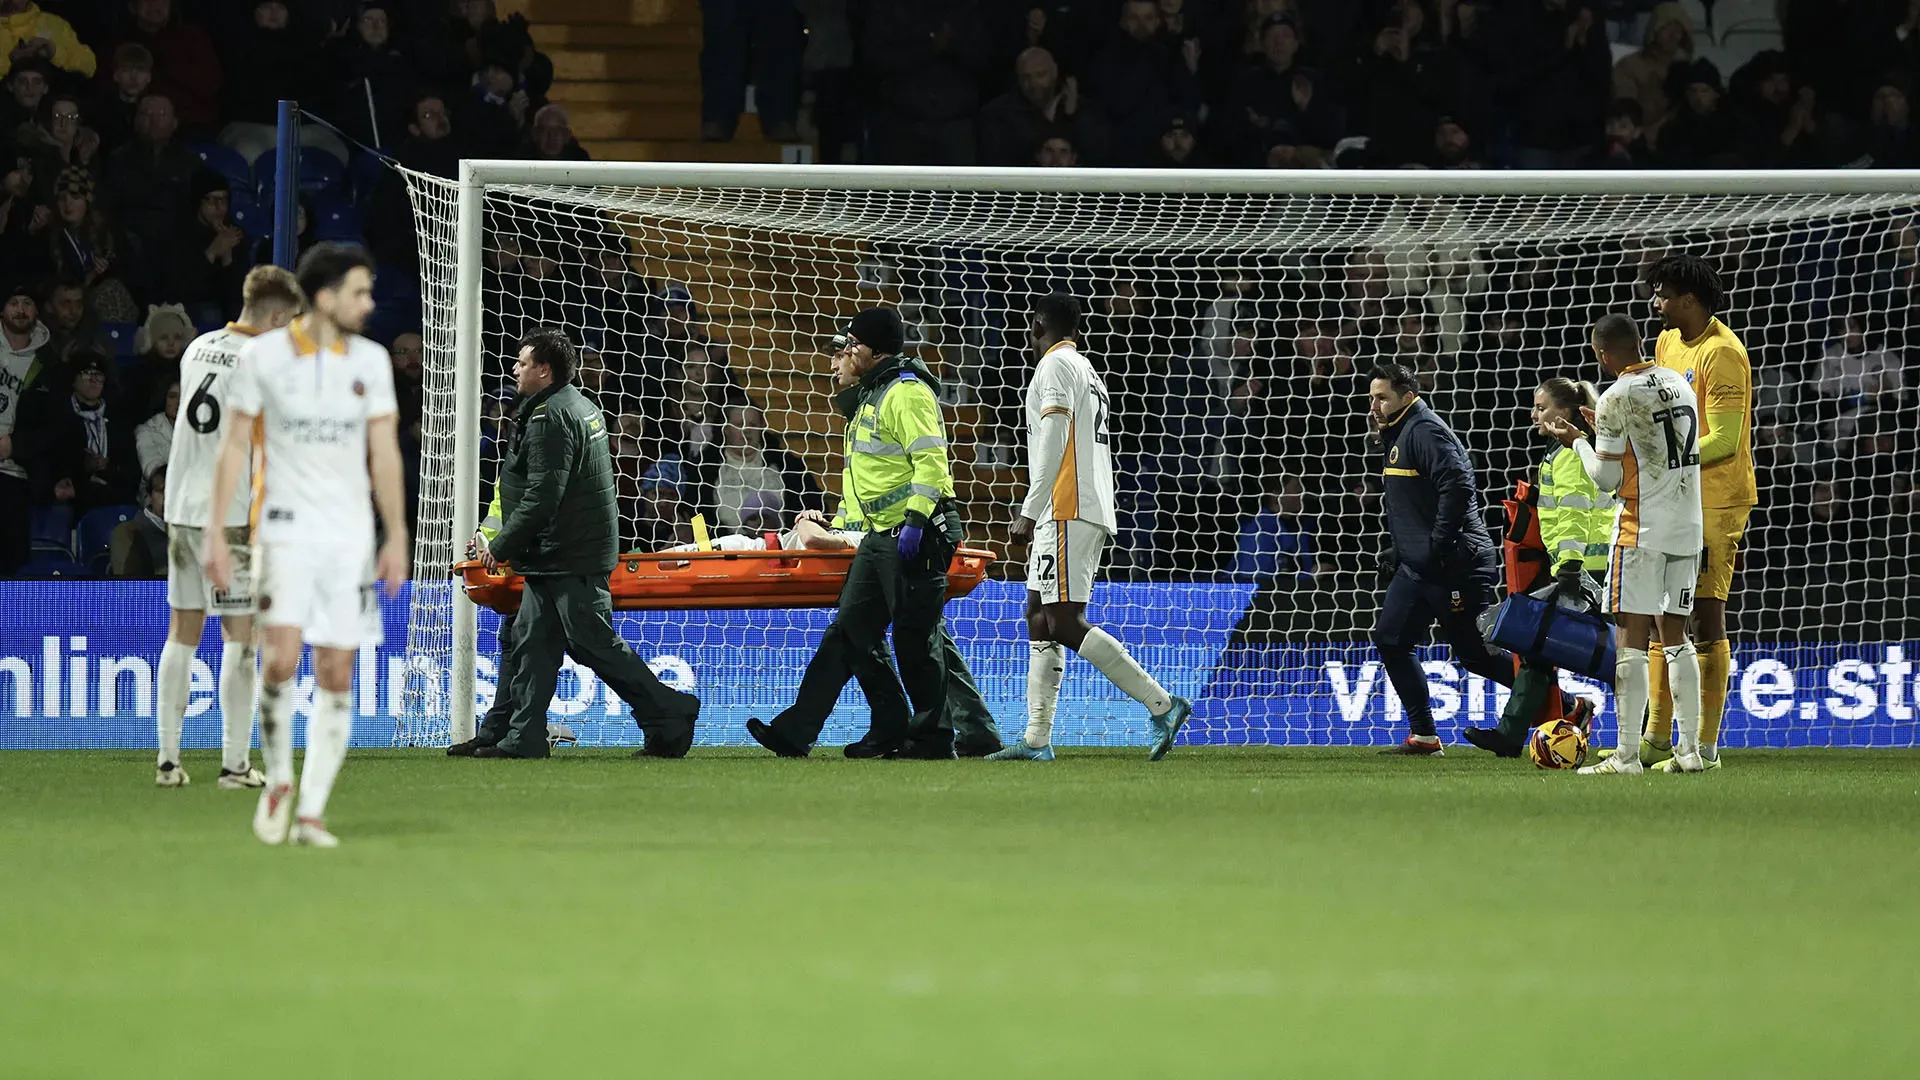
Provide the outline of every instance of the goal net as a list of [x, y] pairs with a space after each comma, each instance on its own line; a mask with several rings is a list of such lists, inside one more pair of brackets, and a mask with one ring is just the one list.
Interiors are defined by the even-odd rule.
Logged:
[[[1108, 383], [1120, 516], [1090, 614], [1198, 711], [1187, 738], [1204, 743], [1386, 744], [1405, 732], [1402, 711], [1369, 643], [1379, 594], [1375, 563], [1386, 542], [1365, 403], [1367, 370], [1383, 359], [1406, 363], [1469, 449], [1497, 531], [1500, 497], [1545, 454], [1528, 418], [1534, 387], [1552, 375], [1600, 380], [1585, 341], [1597, 316], [1625, 311], [1658, 333], [1641, 270], [1667, 251], [1694, 251], [1718, 267], [1731, 298], [1722, 318], [1748, 345], [1756, 380], [1753, 439], [1762, 501], [1748, 528], [1730, 614], [1736, 654], [1726, 745], [1910, 745], [1920, 585], [1915, 579], [1914, 378], [1905, 368], [1920, 243], [1915, 179], [1887, 174], [1304, 174], [947, 170], [478, 162], [461, 184], [409, 175], [420, 239], [427, 359], [419, 529], [403, 742], [442, 742], [492, 697], [495, 620], [481, 611], [469, 644], [447, 570], [490, 491], [510, 422], [510, 364], [520, 336], [535, 325], [562, 326], [583, 350], [579, 384], [598, 400], [612, 432], [625, 549], [644, 551], [691, 540], [695, 512], [719, 535], [782, 530], [802, 508], [834, 509], [841, 461], [825, 342], [862, 306], [897, 304], [909, 327], [909, 348], [938, 374], [969, 540], [998, 553], [994, 579], [948, 609], [954, 635], [1009, 738], [1025, 723], [1024, 551], [1006, 533], [1025, 484], [1023, 391], [1034, 361], [1024, 334], [1032, 300], [1057, 289], [1079, 296], [1088, 317], [1081, 343]], [[830, 612], [694, 610], [616, 616], [623, 635], [670, 681], [703, 697], [702, 742], [745, 742], [744, 721], [785, 707]], [[1081, 661], [1072, 660], [1055, 730], [1066, 745], [1143, 742], [1145, 715]], [[1507, 696], [1433, 647], [1423, 654], [1443, 735], [1495, 720]], [[634, 742], [640, 734], [616, 697], [570, 663], [552, 710], [588, 743]], [[865, 730], [864, 702], [849, 688], [822, 741], [851, 741]], [[1566, 688], [1605, 701], [1604, 687], [1569, 675]]]

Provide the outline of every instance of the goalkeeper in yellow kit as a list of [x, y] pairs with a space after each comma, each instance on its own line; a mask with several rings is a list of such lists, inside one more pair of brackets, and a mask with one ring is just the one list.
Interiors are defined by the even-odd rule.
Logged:
[[[1719, 768], [1718, 736], [1725, 709], [1731, 665], [1726, 612], [1739, 545], [1758, 496], [1751, 446], [1753, 385], [1749, 357], [1739, 338], [1716, 317], [1727, 297], [1715, 269], [1695, 255], [1673, 254], [1656, 261], [1645, 274], [1663, 329], [1656, 343], [1655, 362], [1682, 375], [1694, 389], [1701, 410], [1699, 441], [1705, 548], [1701, 560], [1690, 633], [1698, 652], [1701, 684], [1700, 753], [1707, 770]], [[1640, 758], [1658, 771], [1669, 771], [1674, 707], [1663, 651], [1650, 648], [1650, 708]]]

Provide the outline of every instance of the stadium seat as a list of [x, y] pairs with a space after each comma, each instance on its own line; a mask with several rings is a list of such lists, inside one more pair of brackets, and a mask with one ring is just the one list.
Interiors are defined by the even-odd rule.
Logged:
[[253, 185], [252, 172], [245, 159], [236, 151], [218, 144], [203, 143], [194, 145], [193, 151], [208, 168], [226, 178], [236, 194], [243, 190], [251, 192]]
[[111, 344], [115, 358], [126, 359], [136, 355], [135, 340], [138, 327], [132, 323], [109, 322], [101, 324], [101, 332]]
[[316, 240], [359, 244], [364, 242], [359, 211], [350, 203], [330, 201], [314, 210], [317, 219], [314, 224]]
[[86, 566], [69, 558], [50, 557], [48, 558], [36, 558], [21, 567], [15, 575], [20, 578], [81, 578], [91, 576]]
[[[341, 162], [331, 154], [311, 147], [302, 149], [297, 158], [299, 168], [298, 185], [300, 191], [311, 195], [344, 191], [345, 171]], [[262, 206], [271, 206], [277, 170], [277, 150], [269, 149], [258, 158], [254, 165], [255, 186]]]
[[113, 532], [121, 524], [130, 520], [141, 511], [135, 504], [95, 508], [81, 518], [76, 529], [76, 557], [90, 567], [97, 565], [96, 572], [105, 572]]
[[250, 240], [258, 240], [271, 234], [271, 211], [251, 203], [241, 204], [237, 202], [232, 206], [229, 215], [233, 223], [241, 228]]
[[73, 552], [73, 525], [71, 511], [67, 506], [34, 506], [29, 511], [30, 531], [30, 549], [37, 556], [43, 554], [55, 554], [71, 559]]
[[353, 159], [348, 172], [353, 197], [355, 204], [364, 208], [375, 190], [388, 174], [387, 157], [371, 152], [362, 152]]

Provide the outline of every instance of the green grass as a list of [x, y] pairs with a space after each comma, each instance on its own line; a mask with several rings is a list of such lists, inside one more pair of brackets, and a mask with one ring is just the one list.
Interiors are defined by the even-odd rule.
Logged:
[[549, 762], [450, 761], [432, 752], [354, 752], [329, 813], [341, 850], [265, 849], [249, 835], [253, 795], [215, 789], [216, 755], [188, 754], [191, 789], [154, 790], [149, 753], [12, 753], [0, 758], [0, 1076], [657, 1077], [1120, 1077], [1911, 1076], [1920, 1041], [1912, 1010], [1920, 977], [1920, 754], [1908, 752], [1737, 752], [1712, 776], [1591, 780], [1488, 759], [1463, 747], [1443, 761], [1383, 760], [1362, 751], [1179, 751], [1156, 767], [1134, 752], [1067, 752], [1057, 764], [796, 762], [711, 750], [677, 763], [567, 750]]

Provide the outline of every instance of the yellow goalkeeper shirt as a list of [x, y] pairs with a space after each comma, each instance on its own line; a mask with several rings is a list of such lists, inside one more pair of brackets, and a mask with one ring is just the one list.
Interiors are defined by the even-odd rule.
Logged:
[[1656, 341], [1655, 362], [1684, 376], [1694, 390], [1701, 410], [1700, 429], [1702, 504], [1707, 510], [1756, 506], [1757, 488], [1751, 445], [1753, 386], [1748, 354], [1738, 337], [1715, 317], [1695, 340], [1683, 340], [1677, 328], [1663, 331]]

